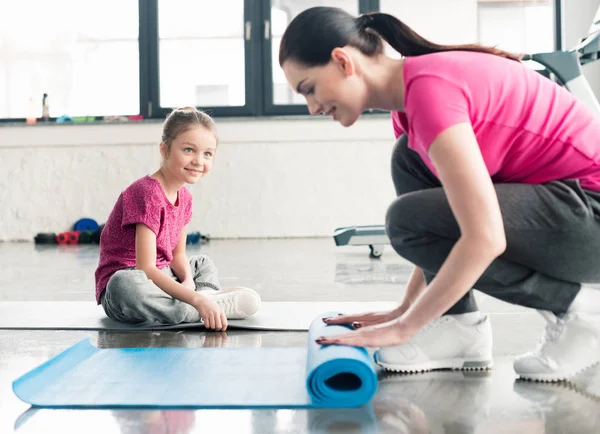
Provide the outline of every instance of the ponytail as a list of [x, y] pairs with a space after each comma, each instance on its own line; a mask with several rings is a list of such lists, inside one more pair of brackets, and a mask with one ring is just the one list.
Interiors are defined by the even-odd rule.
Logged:
[[417, 56], [439, 52], [454, 51], [466, 51], [487, 53], [507, 58], [511, 60], [520, 61], [523, 55], [518, 55], [493, 47], [488, 47], [477, 44], [447, 45], [442, 45], [434, 43], [426, 39], [421, 36], [400, 20], [391, 15], [383, 13], [372, 13], [356, 18], [359, 29], [370, 30], [374, 31], [380, 36], [393, 48], [402, 55], [406, 57], [411, 56]]
[[452, 45], [440, 45], [429, 41], [418, 34], [403, 22], [391, 15], [377, 12], [355, 18], [342, 9], [329, 7], [313, 7], [302, 12], [294, 18], [285, 31], [280, 44], [279, 59], [280, 67], [289, 58], [309, 67], [324, 65], [329, 62], [332, 50], [337, 47], [352, 46], [368, 57], [382, 54], [384, 50], [383, 39], [404, 57], [415, 56], [448, 51], [467, 51], [487, 53], [507, 58], [511, 60], [520, 61], [522, 57], [493, 47], [487, 47], [476, 44]]

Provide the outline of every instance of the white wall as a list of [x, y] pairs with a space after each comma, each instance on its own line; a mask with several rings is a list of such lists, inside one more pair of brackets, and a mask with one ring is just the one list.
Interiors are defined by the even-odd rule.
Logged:
[[[330, 236], [336, 227], [357, 224], [378, 224], [383, 222], [386, 209], [394, 194], [389, 172], [389, 158], [394, 139], [388, 116], [362, 118], [353, 128], [345, 129], [327, 119], [288, 118], [284, 119], [218, 119], [222, 140], [213, 171], [204, 181], [191, 188], [195, 199], [194, 218], [190, 228], [218, 237]], [[0, 240], [31, 240], [36, 232], [67, 230], [79, 217], [93, 217], [101, 222], [106, 219], [119, 193], [134, 180], [155, 170], [159, 162], [157, 143], [160, 136], [160, 123], [120, 125], [4, 126], [0, 130]], [[425, 36], [440, 42], [467, 42], [476, 37], [476, 26], [467, 26], [463, 20], [476, 22], [476, 18], [474, 0], [453, 0], [453, 7], [443, 13], [432, 13], [437, 8], [432, 0], [413, 2], [382, 1], [382, 6], [400, 5], [406, 21]], [[565, 2], [565, 43], [568, 48], [586, 34], [600, 0], [569, 0]], [[585, 68], [586, 75], [596, 93], [600, 96], [600, 63]], [[452, 41], [442, 37], [453, 34]]]
[[[220, 130], [221, 142], [211, 175], [191, 188], [195, 202], [191, 228], [218, 237], [330, 236], [337, 226], [383, 223], [387, 207], [394, 195], [389, 169], [389, 158], [394, 140], [389, 116], [362, 118], [353, 128], [345, 129], [329, 119], [307, 118], [252, 120], [217, 120]], [[25, 127], [0, 127], [0, 240], [31, 240], [36, 232], [66, 231], [79, 217], [91, 217], [104, 222], [120, 192], [134, 180], [155, 170], [159, 163], [158, 143], [161, 125], [156, 122], [132, 125], [61, 125]]]

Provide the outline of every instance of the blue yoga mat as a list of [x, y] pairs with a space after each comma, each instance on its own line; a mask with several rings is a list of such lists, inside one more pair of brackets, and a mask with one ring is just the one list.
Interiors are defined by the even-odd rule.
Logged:
[[370, 401], [377, 389], [377, 376], [367, 351], [363, 348], [340, 346], [320, 346], [313, 341], [319, 336], [348, 332], [347, 327], [326, 325], [320, 319], [338, 312], [323, 314], [313, 321], [309, 330], [307, 348], [146, 348], [97, 349], [86, 338], [13, 382], [13, 390], [20, 399], [34, 406], [79, 408], [100, 407], [151, 407], [155, 408], [178, 407], [205, 408], [338, 408], [362, 406]]

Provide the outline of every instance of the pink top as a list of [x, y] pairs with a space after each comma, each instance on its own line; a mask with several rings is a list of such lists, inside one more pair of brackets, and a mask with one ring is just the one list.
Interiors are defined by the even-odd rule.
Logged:
[[192, 213], [192, 196], [188, 189], [184, 187], [179, 190], [177, 200], [173, 206], [167, 198], [159, 182], [150, 176], [145, 176], [132, 184], [121, 193], [103, 229], [100, 240], [100, 256], [98, 268], [95, 273], [96, 285], [96, 301], [100, 304], [100, 297], [107, 285], [110, 278], [116, 271], [136, 265], [135, 244], [136, 224], [140, 223], [149, 227], [156, 234], [156, 267], [161, 269], [169, 265], [173, 258], [173, 252], [178, 242], [182, 229], [191, 221]]
[[442, 132], [453, 125], [465, 122], [471, 123], [489, 173], [495, 183], [521, 183], [538, 184], [555, 180], [578, 179], [583, 188], [600, 192], [600, 117], [567, 90], [518, 62], [485, 53], [453, 51], [406, 58], [404, 73], [405, 89], [405, 113], [393, 111], [392, 116], [396, 138], [406, 131], [408, 135], [408, 146], [419, 153], [426, 165], [437, 175], [435, 168], [427, 153], [432, 141]]

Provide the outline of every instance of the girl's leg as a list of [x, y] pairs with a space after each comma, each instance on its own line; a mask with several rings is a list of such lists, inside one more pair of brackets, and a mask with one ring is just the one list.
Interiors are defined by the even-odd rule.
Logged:
[[[107, 316], [117, 321], [128, 323], [157, 322], [172, 325], [187, 322], [195, 322], [200, 321], [199, 313], [195, 308], [168, 295], [152, 282], [143, 271], [133, 269], [119, 270], [112, 276], [102, 296], [101, 302]], [[171, 270], [167, 267], [161, 271], [172, 277]]]
[[195, 256], [191, 256], [189, 259], [194, 281], [196, 285], [196, 290], [209, 289], [220, 290], [220, 285], [218, 279], [218, 271], [212, 260], [208, 256], [202, 255]]
[[203, 295], [210, 298], [220, 306], [228, 319], [244, 319], [254, 314], [260, 306], [261, 300], [259, 295], [253, 290], [249, 288], [239, 287], [222, 290], [218, 280], [218, 271], [211, 259], [203, 255], [189, 257], [190, 263], [196, 286], [196, 291], [201, 291]]

